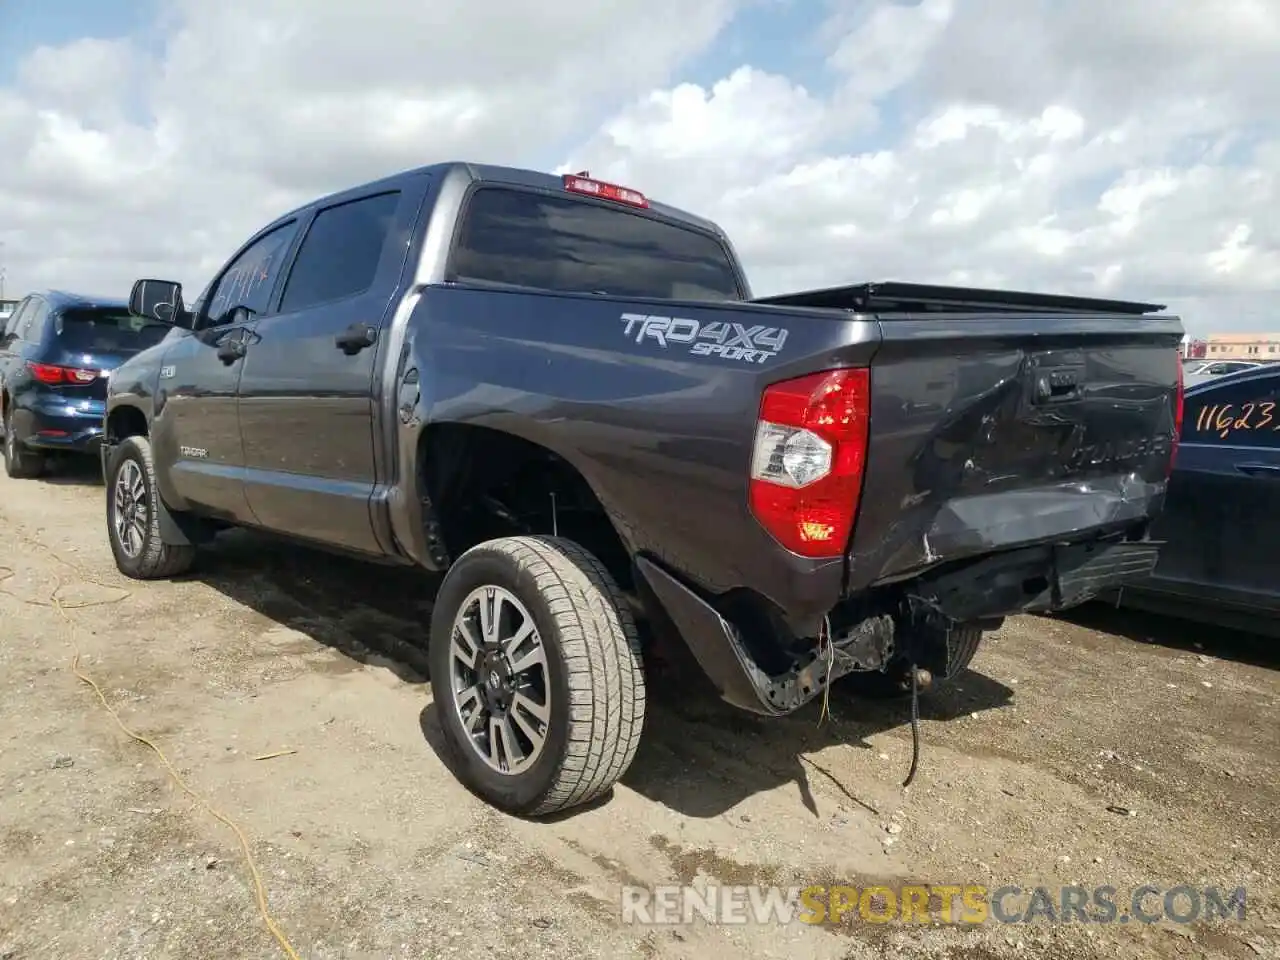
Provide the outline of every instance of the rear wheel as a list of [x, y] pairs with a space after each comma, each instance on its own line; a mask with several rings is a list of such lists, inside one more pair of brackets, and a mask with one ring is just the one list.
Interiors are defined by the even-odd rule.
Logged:
[[431, 621], [430, 666], [432, 689], [444, 736], [464, 785], [490, 804], [513, 814], [538, 816], [584, 804], [604, 794], [628, 770], [638, 747], [645, 711], [645, 687], [639, 641], [633, 617], [613, 579], [596, 558], [575, 543], [558, 538], [533, 536], [497, 539], [473, 547], [454, 562], [441, 585]]
[[17, 479], [31, 479], [40, 476], [46, 467], [45, 457], [26, 448], [17, 434], [13, 421], [13, 411], [11, 407], [5, 414], [3, 423], [4, 435], [4, 460], [6, 472], [9, 477]]
[[187, 571], [195, 560], [195, 546], [166, 544], [161, 538], [158, 507], [159, 503], [150, 444], [146, 437], [132, 436], [122, 441], [112, 452], [106, 473], [106, 515], [110, 545], [118, 570], [133, 579], [155, 579], [176, 576]]

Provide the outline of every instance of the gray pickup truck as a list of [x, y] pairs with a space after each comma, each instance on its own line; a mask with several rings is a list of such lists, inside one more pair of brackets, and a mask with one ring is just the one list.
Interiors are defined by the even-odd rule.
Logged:
[[315, 201], [274, 221], [246, 241], [189, 308], [177, 282], [138, 280], [130, 309], [174, 329], [111, 373], [104, 428], [107, 531], [118, 568], [132, 578], [173, 577], [192, 566], [198, 546], [228, 526], [250, 527], [379, 562], [415, 565], [442, 574], [427, 638], [434, 700], [462, 782], [493, 805], [528, 816], [569, 808], [604, 794], [632, 763], [645, 717], [647, 645], [677, 638], [722, 698], [742, 709], [776, 717], [802, 708], [836, 681], [911, 694], [951, 679], [972, 659], [982, 633], [1017, 611], [1063, 609], [1152, 570], [1158, 553], [1147, 527], [1161, 506], [1181, 424], [1180, 321], [1145, 303], [880, 282], [755, 299], [727, 236], [714, 224], [598, 179], [451, 162], [410, 171]]

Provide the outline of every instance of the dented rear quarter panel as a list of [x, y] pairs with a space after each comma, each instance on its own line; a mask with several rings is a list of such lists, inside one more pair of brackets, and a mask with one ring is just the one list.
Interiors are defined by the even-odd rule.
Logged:
[[[1168, 320], [1013, 316], [884, 321], [854, 314], [733, 304], [693, 304], [440, 286], [425, 291], [412, 324], [422, 344], [422, 421], [477, 424], [522, 436], [553, 450], [575, 465], [593, 487], [633, 554], [649, 554], [711, 594], [746, 587], [770, 599], [797, 629], [828, 611], [844, 594], [950, 561], [1034, 543], [1077, 538], [1094, 530], [1142, 520], [1160, 507], [1169, 449], [1180, 323]], [[872, 371], [871, 437], [863, 493], [848, 560], [811, 561], [786, 552], [753, 518], [748, 507], [749, 464], [761, 394], [768, 384], [829, 367], [868, 365]], [[1035, 423], [1020, 394], [1029, 360], [1053, 350], [1072, 352], [1084, 365], [1084, 391], [1080, 400], [1054, 413], [1071, 424], [1066, 430]], [[721, 324], [787, 331], [777, 354], [743, 360], [692, 352], [699, 341], [655, 336], [634, 318], [656, 316], [660, 329], [705, 330]], [[685, 320], [684, 326], [663, 323], [668, 315]]]
[[[421, 347], [420, 407], [422, 423], [468, 423], [516, 434], [551, 449], [576, 467], [593, 488], [632, 553], [650, 555], [712, 594], [748, 585], [794, 618], [820, 616], [838, 600], [843, 582], [843, 558], [814, 562], [783, 550], [749, 513], [748, 494], [750, 459], [761, 394], [767, 384], [836, 365], [859, 366], [869, 364], [879, 338], [875, 322], [827, 312], [733, 304], [680, 303], [469, 288], [459, 285], [428, 288], [417, 307], [412, 325]], [[734, 358], [694, 351], [716, 338], [683, 336], [692, 331], [736, 330], [785, 330], [781, 350]], [[680, 319], [678, 340], [651, 335], [669, 317]], [[635, 320], [637, 314], [663, 318], [648, 326]]]

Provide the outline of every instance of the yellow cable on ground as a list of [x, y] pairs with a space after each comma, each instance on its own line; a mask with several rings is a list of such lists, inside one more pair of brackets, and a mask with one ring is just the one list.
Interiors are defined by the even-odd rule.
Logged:
[[[27, 605], [54, 608], [67, 625], [69, 639], [74, 651], [71, 667], [77, 678], [92, 688], [101, 703], [121, 730], [131, 739], [148, 747], [155, 753], [176, 784], [215, 818], [231, 829], [237, 837], [252, 879], [258, 909], [266, 926], [290, 960], [302, 960], [270, 914], [264, 884], [246, 836], [237, 824], [214, 807], [187, 784], [162, 751], [153, 741], [129, 728], [108, 701], [101, 688], [80, 666], [81, 653], [75, 636], [76, 624], [66, 610], [120, 603], [132, 595], [129, 591], [103, 584], [38, 540], [19, 534], [20, 538], [39, 549], [73, 571], [85, 582], [110, 590], [118, 590], [120, 595], [109, 599], [64, 603], [59, 595], [66, 585], [61, 578], [47, 600], [29, 599], [1, 585], [0, 591]], [[16, 576], [16, 571], [11, 567], [0, 565], [0, 584]]]

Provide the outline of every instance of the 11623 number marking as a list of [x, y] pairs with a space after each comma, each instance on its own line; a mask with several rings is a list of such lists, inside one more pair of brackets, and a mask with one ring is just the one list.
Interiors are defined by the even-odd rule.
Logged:
[[1213, 432], [1224, 439], [1234, 432], [1251, 432], [1261, 430], [1280, 430], [1280, 421], [1275, 414], [1277, 403], [1273, 401], [1257, 401], [1241, 404], [1238, 413], [1234, 404], [1213, 405], [1201, 408], [1197, 416], [1195, 428], [1197, 432]]

